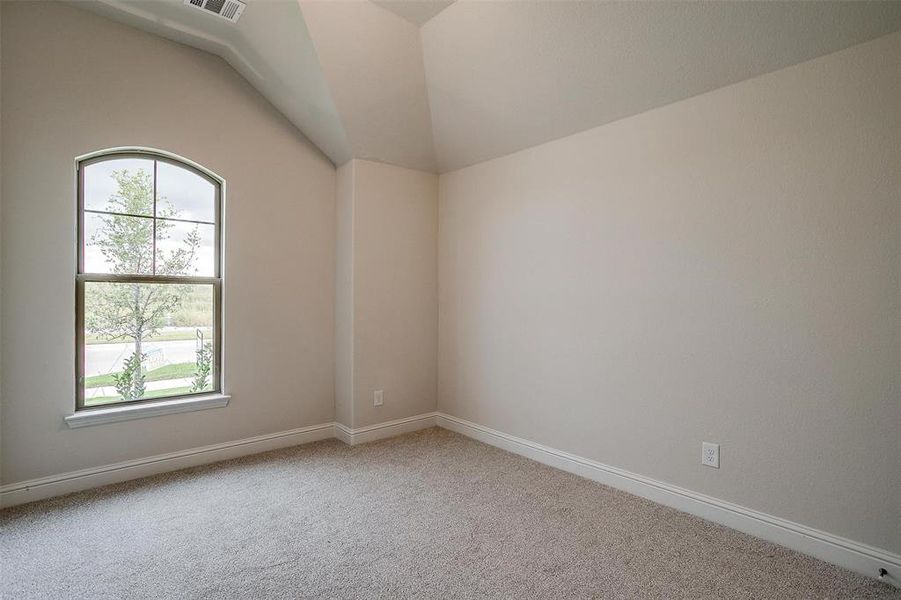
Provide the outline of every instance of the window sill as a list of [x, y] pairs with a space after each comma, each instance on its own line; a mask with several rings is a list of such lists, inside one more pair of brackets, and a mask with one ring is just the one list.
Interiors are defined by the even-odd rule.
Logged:
[[228, 405], [231, 396], [218, 393], [200, 396], [177, 398], [139, 404], [84, 410], [65, 417], [65, 421], [70, 428], [76, 428], [178, 413], [224, 407]]

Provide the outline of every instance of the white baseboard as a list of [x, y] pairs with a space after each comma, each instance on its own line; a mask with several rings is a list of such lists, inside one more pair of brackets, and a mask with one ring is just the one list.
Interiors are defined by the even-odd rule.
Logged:
[[552, 448], [449, 415], [438, 412], [437, 425], [536, 461], [651, 500], [775, 543], [868, 576], [878, 578], [879, 569], [884, 567], [889, 573], [882, 580], [901, 587], [901, 555], [812, 528], [751, 509]]
[[437, 413], [431, 412], [354, 429], [340, 423], [335, 423], [335, 437], [350, 445], [355, 445], [395, 436], [435, 426]]
[[151, 475], [335, 437], [351, 446], [395, 436], [437, 425], [553, 467], [573, 473], [781, 545], [868, 576], [876, 577], [881, 567], [889, 572], [884, 581], [901, 587], [901, 555], [812, 528], [751, 509], [552, 448], [443, 413], [428, 413], [354, 429], [338, 423], [328, 423], [128, 461], [0, 486], [0, 507], [6, 507]]
[[138, 478], [286, 447], [294, 446], [324, 439], [336, 438], [350, 445], [355, 445], [435, 426], [437, 413], [428, 413], [354, 429], [335, 423], [327, 423], [190, 449], [86, 469], [0, 486], [0, 508], [8, 507]]
[[138, 459], [0, 486], [0, 508], [7, 507], [110, 484], [199, 465], [206, 464], [280, 448], [293, 446], [334, 437], [335, 433], [334, 422], [301, 428]]
[[334, 437], [340, 441], [348, 445], [353, 445], [352, 440], [352, 432], [353, 430], [344, 425], [340, 423], [336, 422], [334, 425]]

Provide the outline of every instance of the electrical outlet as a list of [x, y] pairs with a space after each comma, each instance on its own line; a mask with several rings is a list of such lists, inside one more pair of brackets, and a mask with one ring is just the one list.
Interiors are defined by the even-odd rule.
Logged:
[[703, 465], [718, 469], [720, 465], [719, 454], [719, 444], [717, 444], [706, 442], [702, 442], [701, 463]]
[[383, 390], [376, 390], [374, 393], [374, 406], [382, 406], [383, 404]]

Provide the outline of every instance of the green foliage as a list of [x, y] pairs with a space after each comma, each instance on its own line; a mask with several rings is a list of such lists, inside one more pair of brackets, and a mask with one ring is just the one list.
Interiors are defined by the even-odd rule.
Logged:
[[[86, 284], [85, 324], [87, 332], [109, 341], [128, 339], [134, 340], [136, 357], [143, 357], [142, 342], [157, 333], [165, 323], [165, 319], [178, 309], [184, 297], [191, 288], [183, 285], [98, 283]], [[110, 214], [101, 216], [102, 225], [91, 237], [87, 244], [97, 247], [105, 258], [113, 274], [149, 274], [154, 272], [154, 241], [153, 221], [149, 219]], [[124, 169], [111, 173], [118, 186], [117, 192], [108, 199], [106, 210], [112, 213], [153, 216], [153, 182], [149, 173], [142, 170], [132, 173]], [[162, 275], [189, 275], [201, 242], [197, 226], [187, 234], [179, 247], [169, 252], [157, 251], [155, 273]], [[157, 201], [157, 218], [177, 218], [179, 213], [166, 198], [160, 197]], [[170, 237], [172, 222], [156, 220], [156, 246]]]
[[113, 379], [115, 383], [116, 390], [123, 400], [134, 400], [142, 398], [145, 392], [145, 379], [142, 369], [142, 361], [145, 356], [133, 353], [129, 358], [125, 360], [122, 372], [113, 375]]
[[212, 289], [207, 286], [192, 286], [181, 297], [180, 305], [173, 311], [169, 325], [177, 327], [189, 327], [193, 329], [202, 328], [211, 328], [213, 324], [213, 300]]
[[[198, 329], [207, 337], [212, 335], [212, 327], [195, 327], [194, 330], [162, 330], [158, 333], [147, 338], [150, 341], [158, 342], [165, 341], [175, 341], [192, 340], [196, 339], [196, 332]], [[88, 332], [85, 336], [85, 345], [96, 345], [110, 343], [107, 339]], [[212, 321], [212, 314], [207, 315], [207, 321]], [[180, 324], [174, 322], [177, 319], [173, 316], [173, 325]], [[206, 311], [211, 313], [211, 307]], [[192, 365], [192, 373], [194, 363], [187, 363]]]
[[206, 343], [196, 351], [196, 369], [191, 392], [199, 392], [209, 389], [210, 385], [210, 376], [212, 369], [212, 365], [213, 351], [211, 343]]
[[87, 331], [108, 341], [130, 339], [140, 345], [143, 341], [157, 333], [164, 324], [166, 315], [180, 305], [180, 290], [185, 286], [165, 286], [157, 284], [123, 283], [90, 283], [85, 286], [86, 300], [85, 323]]
[[[151, 274], [154, 267], [153, 223], [150, 219], [124, 216], [129, 215], [153, 216], [153, 183], [150, 174], [143, 169], [131, 174], [127, 168], [111, 173], [118, 186], [117, 192], [108, 199], [105, 210], [111, 213], [122, 213], [101, 216], [102, 226], [91, 238], [90, 244], [98, 247], [115, 274]], [[163, 275], [188, 275], [201, 243], [199, 230], [196, 225], [186, 236], [182, 246], [168, 253], [157, 251], [156, 273]], [[157, 204], [157, 219], [179, 218], [179, 213], [165, 197], [159, 197]], [[169, 239], [169, 232], [175, 225], [170, 221], [156, 220], [156, 243]]]
[[[185, 394], [190, 392], [190, 387], [181, 387], [153, 390], [146, 392], [142, 399], [160, 398], [165, 397]], [[121, 402], [120, 396], [100, 396], [102, 397], [85, 398], [85, 406], [96, 406]]]
[[[195, 376], [196, 364], [191, 362], [184, 362], [165, 365], [154, 369], [144, 371], [144, 381], [147, 382], [189, 378]], [[85, 378], [84, 388], [88, 389], [111, 386], [115, 386], [115, 378], [118, 373], [110, 373], [112, 374], [90, 376]]]

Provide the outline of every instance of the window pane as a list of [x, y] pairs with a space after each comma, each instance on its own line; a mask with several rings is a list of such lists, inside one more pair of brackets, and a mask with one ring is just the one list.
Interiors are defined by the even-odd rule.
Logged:
[[85, 406], [90, 406], [211, 391], [215, 389], [214, 287], [209, 285], [156, 284], [85, 282], [84, 371], [84, 390]]
[[203, 221], [211, 223], [215, 221], [215, 205], [216, 199], [215, 186], [207, 179], [189, 170], [160, 160], [157, 169], [158, 216], [197, 221]]
[[84, 169], [84, 209], [150, 216], [153, 216], [153, 161], [148, 159], [132, 158], [124, 158], [98, 162], [87, 165]]
[[156, 274], [163, 275], [215, 276], [215, 225], [190, 223], [157, 219], [157, 255]]
[[147, 274], [152, 273], [153, 249], [153, 222], [150, 218], [91, 213], [84, 213], [84, 272], [89, 273]]

